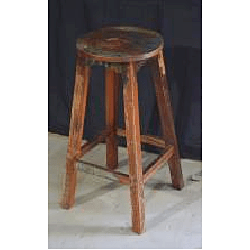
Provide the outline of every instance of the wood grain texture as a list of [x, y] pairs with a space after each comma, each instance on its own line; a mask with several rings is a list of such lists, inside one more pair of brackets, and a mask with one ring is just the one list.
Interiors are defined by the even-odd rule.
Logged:
[[153, 162], [147, 166], [146, 170], [145, 171], [143, 176], [144, 182], [145, 183], [147, 182], [149, 178], [155, 174], [157, 170], [159, 170], [167, 160], [173, 156], [174, 152], [174, 148], [173, 146], [170, 146], [166, 147], [166, 152], [162, 155], [161, 155]]
[[82, 140], [84, 125], [84, 120], [86, 109], [87, 99], [87, 95], [89, 82], [90, 72], [90, 68], [84, 65], [84, 59], [77, 56], [76, 63], [76, 69], [75, 84], [72, 111], [70, 122], [69, 136], [66, 163], [66, 175], [65, 190], [63, 200], [61, 204], [62, 208], [68, 209], [72, 207], [75, 202], [76, 180], [77, 169], [76, 165], [78, 160], [82, 153]]
[[110, 170], [119, 168], [118, 167], [118, 140], [117, 136], [118, 118], [118, 107], [119, 85], [119, 81], [118, 76], [112, 68], [106, 66], [105, 71], [105, 102], [106, 110], [105, 108], [106, 115], [105, 113], [106, 123], [106, 129], [110, 135], [106, 137], [106, 164]]
[[152, 70], [154, 78], [154, 82], [155, 86], [157, 101], [159, 112], [161, 125], [163, 132], [164, 139], [167, 145], [174, 145], [174, 153], [172, 157], [168, 160], [168, 164], [170, 169], [172, 181], [174, 187], [179, 190], [184, 186], [182, 171], [181, 164], [175, 132], [173, 114], [172, 108], [169, 95], [167, 78], [166, 73], [166, 69], [164, 61], [163, 51], [161, 50], [156, 60], [152, 60]]
[[[165, 141], [159, 137], [150, 135], [140, 135], [140, 139], [141, 143], [143, 143], [147, 144], [161, 148], [166, 148]], [[127, 136], [126, 135], [126, 130], [124, 129], [118, 129], [117, 131], [117, 135], [123, 137]]]
[[136, 65], [134, 62], [130, 62], [128, 68], [128, 81], [124, 83], [123, 87], [124, 105], [124, 114], [126, 118], [126, 123], [127, 145], [129, 164], [130, 189], [130, 193], [132, 209], [132, 231], [139, 233], [143, 233], [145, 230], [145, 210], [144, 187], [142, 172], [141, 145], [140, 140], [139, 110], [138, 103], [138, 89], [137, 78]]

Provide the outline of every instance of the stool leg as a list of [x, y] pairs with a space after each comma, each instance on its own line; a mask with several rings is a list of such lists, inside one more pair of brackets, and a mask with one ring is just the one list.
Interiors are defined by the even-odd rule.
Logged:
[[70, 122], [69, 136], [66, 163], [66, 179], [64, 195], [62, 203], [62, 208], [68, 209], [74, 206], [75, 201], [76, 179], [77, 169], [76, 167], [77, 161], [81, 155], [82, 140], [84, 124], [84, 120], [86, 108], [88, 87], [90, 74], [90, 69], [88, 66], [84, 66], [84, 59], [77, 56], [76, 65], [76, 71], [75, 84], [73, 104], [71, 117]]
[[140, 131], [139, 118], [138, 95], [138, 91], [136, 65], [134, 62], [130, 62], [128, 69], [128, 81], [124, 85], [123, 89], [124, 101], [124, 113], [126, 121], [126, 128], [127, 144], [129, 163], [130, 190], [132, 210], [132, 231], [139, 233], [143, 233], [145, 230], [145, 207], [144, 190], [144, 186], [142, 178], [142, 165], [141, 154]]
[[180, 191], [184, 185], [181, 165], [176, 136], [175, 133], [173, 114], [171, 104], [169, 97], [168, 84], [166, 76], [166, 70], [164, 60], [163, 51], [161, 50], [157, 58], [158, 62], [154, 64], [153, 71], [157, 73], [154, 74], [155, 78], [154, 83], [155, 81], [155, 86], [158, 106], [161, 124], [162, 126], [163, 134], [166, 144], [174, 145], [174, 155], [168, 160], [168, 164], [170, 169], [173, 186]]
[[119, 85], [119, 81], [117, 73], [115, 73], [113, 69], [112, 69], [108, 67], [106, 68], [105, 69], [105, 91], [106, 113], [106, 129], [109, 135], [106, 138], [106, 163], [109, 169], [113, 170], [118, 168], [118, 140], [117, 136], [118, 120], [118, 115]]

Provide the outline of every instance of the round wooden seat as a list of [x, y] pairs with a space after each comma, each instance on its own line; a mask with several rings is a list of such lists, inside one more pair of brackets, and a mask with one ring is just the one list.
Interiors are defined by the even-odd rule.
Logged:
[[146, 59], [156, 55], [163, 46], [163, 40], [162, 36], [158, 33], [147, 29], [134, 27], [108, 27], [86, 34], [84, 37], [77, 40], [77, 49], [86, 57], [92, 57], [95, 61], [114, 62], [124, 62], [145, 60]]

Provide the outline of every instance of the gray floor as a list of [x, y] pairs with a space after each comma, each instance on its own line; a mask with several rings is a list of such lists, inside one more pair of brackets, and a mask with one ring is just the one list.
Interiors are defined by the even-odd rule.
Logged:
[[[49, 248], [73, 249], [94, 248], [104, 249], [109, 248], [127, 249], [136, 248], [166, 249], [173, 248], [202, 248], [202, 214], [201, 210], [202, 196], [202, 185], [201, 174], [202, 166], [201, 162], [184, 159], [182, 161], [182, 165], [185, 182], [185, 188], [181, 191], [177, 191], [172, 188], [170, 176], [167, 165], [158, 171], [147, 183], [145, 188], [146, 206], [146, 233], [141, 235], [131, 232], [131, 225], [129, 191], [129, 187], [125, 185], [121, 185], [116, 178], [102, 170], [93, 167], [87, 163], [94, 164], [100, 166], [105, 166], [105, 145], [99, 145], [93, 149], [90, 153], [86, 154], [79, 165], [78, 183], [76, 197], [76, 204], [74, 208], [70, 210], [61, 210], [58, 203], [62, 194], [65, 172], [65, 161], [68, 137], [51, 134], [49, 134], [49, 204], [48, 217], [49, 225]], [[126, 148], [119, 148], [119, 155], [120, 171], [126, 173], [127, 171], [127, 153]], [[143, 162], [145, 166], [152, 161], [157, 155], [143, 152]]]

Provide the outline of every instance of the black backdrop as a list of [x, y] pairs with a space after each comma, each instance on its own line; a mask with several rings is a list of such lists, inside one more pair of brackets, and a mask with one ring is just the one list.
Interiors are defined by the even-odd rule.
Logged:
[[[163, 35], [165, 42], [165, 55], [168, 65], [168, 74], [174, 110], [176, 131], [182, 158], [201, 159], [201, 0], [82, 0], [49, 0], [49, 131], [68, 136], [69, 120], [71, 109], [74, 85], [76, 39], [86, 33], [108, 25], [128, 25], [139, 26], [156, 30]], [[93, 68], [91, 80], [90, 94], [85, 122], [85, 133], [84, 138], [90, 139], [104, 127], [104, 89], [103, 68], [98, 66]], [[142, 133], [161, 135], [156, 102], [153, 85], [147, 67], [143, 67], [138, 74], [141, 129]], [[121, 127], [123, 122], [122, 104], [121, 102], [119, 121]], [[144, 150], [156, 151], [154, 148], [145, 147]]]

